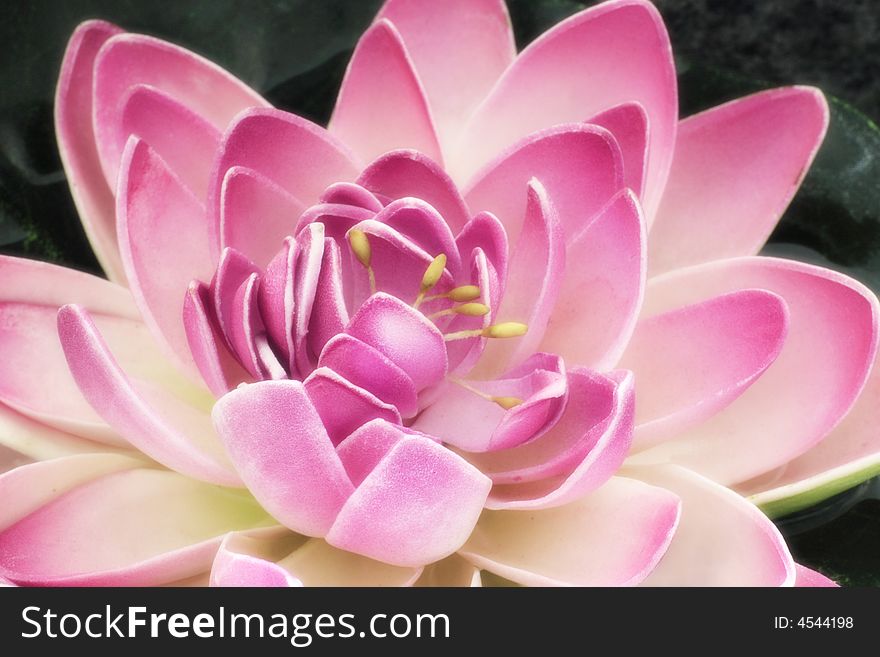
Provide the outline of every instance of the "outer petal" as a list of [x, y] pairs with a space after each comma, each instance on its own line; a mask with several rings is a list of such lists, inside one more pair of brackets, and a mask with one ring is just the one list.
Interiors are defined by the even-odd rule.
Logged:
[[259, 507], [244, 493], [208, 486], [168, 471], [145, 469], [135, 460], [109, 455], [83, 455], [25, 466], [0, 477], [0, 495], [4, 500], [0, 526], [0, 574], [17, 582], [41, 585], [153, 585], [177, 580], [207, 570], [223, 535], [228, 531], [255, 526], [267, 519]]
[[32, 460], [43, 460], [83, 453], [100, 452], [104, 453], [117, 451], [104, 443], [95, 442], [52, 428], [47, 425], [29, 418], [4, 405], [0, 405], [0, 446], [4, 449], [8, 448]]
[[784, 300], [775, 294], [760, 290], [742, 290], [642, 320], [638, 327], [619, 366], [638, 372], [639, 388], [636, 447], [644, 448], [702, 422], [732, 403], [773, 363], [783, 348], [788, 329], [788, 312]]
[[448, 558], [425, 567], [424, 571], [415, 584], [416, 587], [481, 587], [480, 570], [456, 553]]
[[756, 254], [763, 245], [800, 185], [824, 137], [829, 119], [827, 103], [819, 90], [807, 87], [792, 87], [766, 91], [719, 106], [684, 120], [680, 126], [668, 182], [651, 231], [649, 263], [652, 276], [677, 268], [729, 257]]
[[125, 283], [125, 276], [116, 244], [115, 208], [113, 192], [102, 172], [96, 144], [92, 121], [94, 61], [102, 45], [112, 36], [121, 32], [120, 28], [102, 21], [86, 21], [79, 26], [72, 36], [65, 53], [55, 97], [55, 124], [61, 158], [80, 217], [93, 249], [101, 265], [112, 281]]
[[646, 242], [641, 209], [633, 193], [626, 189], [616, 196], [580, 234], [572, 237], [567, 250], [566, 269], [546, 331], [540, 345], [541, 350], [560, 354], [570, 363], [604, 369], [614, 367], [632, 334], [643, 298], [646, 267]]
[[390, 587], [411, 586], [418, 578], [422, 572], [422, 568], [399, 567], [371, 559], [348, 551], [337, 549], [327, 544], [324, 540], [312, 539], [278, 563], [307, 586], [333, 586], [360, 587], [373, 586]]
[[524, 585], [616, 586], [637, 584], [649, 574], [663, 555], [675, 531], [679, 515], [679, 499], [668, 491], [630, 479], [615, 477], [598, 490], [566, 506], [538, 511], [485, 511], [470, 539], [460, 551], [463, 556], [479, 567]]
[[877, 299], [867, 288], [842, 274], [796, 262], [758, 257], [727, 260], [673, 272], [651, 281], [646, 297], [645, 313], [646, 317], [738, 289], [763, 288], [783, 297], [790, 311], [789, 333], [783, 348], [773, 365], [735, 402], [707, 422], [670, 441], [637, 455], [640, 462], [672, 460], [725, 484], [740, 482], [772, 469], [801, 454], [821, 440], [846, 414], [863, 388], [877, 349]]
[[250, 554], [241, 549], [247, 546], [241, 544], [242, 538], [230, 533], [224, 539], [213, 561], [210, 577], [210, 586], [215, 587], [301, 587], [302, 583], [283, 568], [272, 562]]
[[503, 0], [445, 0], [441, 2], [426, 0], [388, 0], [380, 11], [377, 20], [389, 19], [399, 31], [426, 91], [445, 149], [454, 143], [462, 125], [515, 57], [515, 47], [509, 18]]
[[583, 121], [595, 114], [624, 102], [639, 102], [646, 110], [651, 131], [644, 203], [649, 217], [653, 214], [666, 178], [672, 156], [677, 120], [677, 88], [669, 41], [659, 13], [648, 0], [613, 0], [582, 12], [560, 23], [529, 45], [505, 73], [476, 112], [463, 134], [451, 165], [458, 181], [466, 180], [481, 165], [510, 144], [532, 132], [562, 123]]
[[328, 129], [348, 145], [364, 161], [369, 161], [391, 150], [399, 148], [412, 148], [425, 154], [439, 162], [442, 158], [429, 106], [425, 94], [399, 33], [391, 23], [380, 19], [364, 33], [357, 45], [348, 66]]
[[647, 112], [638, 102], [626, 102], [604, 111], [590, 118], [587, 122], [603, 127], [613, 135], [620, 149], [624, 167], [624, 184], [631, 189], [641, 198], [644, 194], [646, 172], [648, 161], [649, 128]]
[[824, 588], [831, 587], [836, 587], [840, 586], [832, 580], [818, 572], [808, 568], [799, 564], [795, 564], [796, 574], [796, 578], [795, 587], [820, 587]]
[[791, 586], [795, 579], [795, 565], [779, 531], [758, 509], [732, 491], [686, 469], [674, 466], [645, 468], [629, 473], [652, 484], [669, 489], [681, 498], [681, 520], [666, 554], [643, 584], [656, 586]]

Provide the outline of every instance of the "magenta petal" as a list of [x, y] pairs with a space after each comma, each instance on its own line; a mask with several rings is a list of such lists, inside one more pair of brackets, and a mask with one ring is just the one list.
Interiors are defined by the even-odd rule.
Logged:
[[304, 382], [306, 392], [320, 417], [333, 445], [337, 445], [357, 428], [371, 419], [380, 418], [392, 423], [401, 424], [401, 418], [396, 408], [378, 398], [370, 391], [358, 386], [326, 367], [319, 367]]
[[562, 355], [568, 363], [606, 369], [614, 366], [621, 356], [634, 329], [643, 297], [646, 267], [646, 243], [644, 222], [639, 204], [632, 192], [625, 190], [616, 196], [580, 234], [572, 238], [568, 246], [565, 275], [540, 349]]
[[[481, 248], [475, 247], [471, 253], [471, 272], [470, 283], [479, 287], [481, 295], [476, 301], [484, 304], [491, 309], [498, 309], [503, 293], [503, 287], [499, 275]], [[459, 376], [466, 376], [479, 360], [488, 342], [488, 338], [477, 337], [447, 342], [447, 356], [449, 363], [449, 370]], [[471, 317], [464, 315], [454, 317], [445, 328], [446, 334], [464, 330], [487, 329], [492, 323], [494, 315], [491, 311], [482, 317]]]
[[639, 378], [636, 447], [642, 448], [680, 433], [717, 413], [736, 399], [772, 364], [782, 349], [788, 329], [788, 313], [784, 300], [775, 294], [760, 290], [742, 290], [641, 320], [619, 366], [638, 372]]
[[382, 353], [369, 345], [347, 334], [339, 334], [329, 340], [321, 353], [318, 363], [319, 367], [328, 367], [358, 387], [367, 390], [384, 402], [397, 408], [403, 418], [412, 418], [419, 412], [418, 401], [415, 387], [409, 376]]
[[507, 282], [509, 252], [507, 234], [501, 222], [492, 214], [488, 212], [480, 212], [469, 221], [462, 229], [456, 238], [458, 248], [467, 266], [467, 258], [473, 254], [473, 250], [477, 248], [482, 250], [495, 269], [502, 285]]
[[203, 206], [147, 144], [133, 137], [126, 148], [121, 171], [118, 202], [118, 230], [120, 251], [132, 292], [147, 324], [172, 357], [189, 371], [196, 373], [181, 316], [183, 294], [193, 279], [208, 280], [213, 270]]
[[[170, 468], [197, 479], [228, 485], [240, 484], [215, 438], [200, 411], [169, 395], [161, 396], [161, 391], [156, 391], [151, 400], [148, 396], [148, 387], [138, 388], [120, 367], [88, 314], [77, 306], [65, 306], [58, 312], [58, 332], [70, 370], [83, 395], [105, 421], [141, 451]], [[167, 403], [163, 406], [156, 405], [163, 400]]]
[[626, 102], [591, 117], [587, 122], [603, 127], [613, 135], [620, 149], [623, 162], [625, 186], [633, 190], [640, 198], [644, 195], [645, 177], [648, 161], [648, 148], [649, 132], [648, 117], [644, 108], [638, 102]]
[[323, 224], [313, 223], [304, 228], [296, 238], [296, 253], [293, 274], [293, 349], [290, 366], [292, 371], [295, 367], [302, 376], [306, 376], [314, 367], [318, 355], [309, 352], [307, 341], [310, 322], [322, 264], [325, 241]]
[[356, 183], [342, 182], [334, 183], [328, 187], [319, 199], [320, 204], [350, 205], [367, 210], [371, 212], [379, 212], [383, 206], [382, 202], [370, 191]]
[[321, 355], [326, 344], [335, 336], [342, 332], [350, 319], [345, 303], [341, 253], [338, 243], [330, 238], [325, 238], [321, 266], [308, 331], [308, 344], [313, 354]]
[[[234, 322], [233, 317], [236, 293], [252, 274], [259, 274], [259, 268], [244, 255], [233, 249], [227, 247], [221, 254], [220, 260], [210, 286], [214, 302], [214, 310], [218, 323], [226, 337], [232, 334]], [[229, 348], [234, 348], [231, 343]]]
[[827, 588], [838, 587], [839, 585], [829, 578], [814, 570], [808, 568], [799, 564], [795, 564], [796, 576], [795, 587], [806, 587]]
[[284, 242], [281, 249], [268, 265], [262, 277], [259, 292], [259, 307], [269, 337], [287, 363], [291, 362], [294, 349], [293, 339], [294, 305], [294, 276], [297, 250], [294, 238], [288, 237]]
[[807, 264], [764, 257], [747, 257], [709, 263], [655, 277], [648, 286], [643, 314], [647, 317], [740, 289], [759, 288], [780, 295], [789, 309], [789, 331], [781, 352], [764, 374], [738, 399], [711, 419], [675, 438], [639, 454], [638, 459], [667, 462], [672, 460], [724, 484], [741, 482], [786, 463], [818, 443], [849, 411], [865, 384], [877, 350], [877, 299], [871, 291], [847, 276]]
[[437, 161], [443, 161], [429, 106], [423, 89], [401, 38], [395, 27], [387, 21], [379, 20], [364, 33], [356, 46], [345, 75], [328, 129], [345, 143], [365, 162], [394, 149], [412, 148], [425, 154]]
[[476, 523], [491, 485], [490, 481], [471, 465], [434, 441], [424, 437], [404, 434], [360, 484], [345, 504], [327, 536], [327, 542], [334, 546], [399, 566], [419, 566], [444, 558], [460, 547], [467, 539]]
[[558, 24], [529, 45], [506, 72], [476, 112], [461, 138], [462, 149], [451, 160], [457, 179], [464, 180], [483, 163], [517, 140], [536, 131], [563, 123], [584, 121], [595, 114], [626, 102], [639, 102], [645, 109], [650, 127], [649, 160], [646, 178], [645, 205], [649, 214], [653, 213], [666, 179], [675, 140], [678, 104], [674, 64], [667, 34], [658, 11], [648, 0], [613, 0], [588, 9]]
[[455, 277], [461, 268], [461, 260], [455, 240], [449, 226], [437, 210], [420, 198], [404, 198], [391, 202], [375, 217], [375, 221], [384, 223], [411, 240], [432, 257], [442, 254], [447, 256], [447, 268]]
[[210, 586], [215, 587], [302, 587], [302, 582], [288, 573], [285, 569], [273, 562], [245, 553], [236, 550], [235, 534], [229, 534], [223, 541], [213, 561], [210, 577]]
[[212, 413], [217, 431], [242, 479], [263, 507], [279, 521], [294, 531], [313, 536], [322, 536], [328, 531], [340, 509], [352, 491], [353, 487], [335, 451], [325, 428], [302, 383], [288, 380], [256, 383], [243, 386], [231, 392], [218, 401]]
[[546, 189], [558, 213], [566, 240], [574, 239], [588, 222], [623, 186], [623, 165], [619, 148], [610, 133], [601, 127], [580, 123], [556, 126], [528, 136], [511, 146], [480, 171], [466, 187], [464, 196], [472, 212], [489, 211], [500, 219], [506, 230], [511, 243], [516, 243], [526, 215], [528, 195], [522, 191], [533, 178], [537, 178]]
[[355, 314], [346, 330], [348, 334], [374, 347], [407, 373], [418, 390], [434, 385], [445, 377], [447, 365], [445, 345], [442, 334], [423, 314], [396, 298], [382, 293], [377, 293], [368, 299]]
[[716, 107], [681, 122], [670, 175], [651, 233], [649, 262], [652, 276], [677, 268], [730, 257], [756, 254], [765, 242], [800, 185], [824, 137], [829, 118], [827, 104], [820, 90], [806, 87], [792, 87], [765, 91]]
[[359, 184], [373, 192], [391, 199], [413, 197], [425, 201], [438, 211], [453, 232], [459, 231], [469, 219], [469, 212], [455, 184], [444, 169], [425, 155], [415, 150], [397, 150], [386, 154], [373, 161], [361, 174], [358, 180]]
[[116, 241], [115, 203], [113, 192], [102, 171], [93, 129], [92, 116], [94, 62], [101, 47], [109, 38], [121, 32], [120, 28], [103, 21], [92, 20], [80, 24], [72, 35], [65, 52], [55, 97], [55, 125], [61, 158], [78, 212], [92, 247], [102, 267], [112, 281], [125, 283], [125, 276]]
[[349, 476], [355, 487], [359, 486], [395, 445], [410, 435], [437, 441], [435, 437], [426, 435], [414, 430], [391, 423], [381, 418], [372, 420], [361, 426], [349, 435], [337, 448], [337, 452], [344, 465]]

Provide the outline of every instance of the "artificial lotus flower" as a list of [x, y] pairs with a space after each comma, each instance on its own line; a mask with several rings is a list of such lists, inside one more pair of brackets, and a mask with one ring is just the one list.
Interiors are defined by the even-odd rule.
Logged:
[[778, 512], [800, 508], [877, 472], [872, 400], [876, 397], [877, 299], [863, 285], [841, 274], [805, 264], [755, 256], [797, 188], [824, 135], [829, 115], [821, 92], [800, 86], [759, 93], [678, 122], [674, 70], [667, 35], [655, 7], [641, 0], [611, 1], [566, 19], [516, 56], [505, 6], [499, 0], [389, 0], [356, 46], [327, 130], [277, 109], [218, 67], [178, 47], [98, 21], [82, 24], [68, 46], [55, 105], [60, 152], [87, 232], [110, 281], [40, 263], [3, 258], [0, 386], [2, 443], [36, 461], [0, 476], [0, 575], [22, 584], [156, 584], [207, 581], [218, 585], [476, 584], [482, 569], [521, 584], [826, 584], [827, 579], [794, 563], [775, 526], [752, 502]]

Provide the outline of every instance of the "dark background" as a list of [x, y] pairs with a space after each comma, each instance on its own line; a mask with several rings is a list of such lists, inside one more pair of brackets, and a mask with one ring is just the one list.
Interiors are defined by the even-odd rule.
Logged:
[[[52, 98], [63, 50], [74, 26], [86, 18], [106, 18], [130, 30], [154, 34], [193, 49], [231, 70], [279, 106], [325, 123], [353, 44], [380, 6], [381, 0], [182, 0], [159, 2], [143, 0], [6, 0], [0, 30], [0, 251], [56, 261], [80, 269], [98, 272], [76, 215], [57, 156], [52, 118]], [[782, 84], [815, 84], [832, 97], [832, 122], [827, 141], [802, 189], [771, 240], [771, 251], [797, 249], [800, 256], [847, 271], [880, 290], [880, 133], [869, 119], [880, 119], [880, 3], [876, 0], [655, 0], [669, 28], [678, 66], [682, 116], [754, 90]], [[780, 523], [799, 559], [850, 585], [880, 585], [880, 504], [866, 487]], [[558, 21], [592, 3], [567, 0], [508, 0], [519, 48]]]

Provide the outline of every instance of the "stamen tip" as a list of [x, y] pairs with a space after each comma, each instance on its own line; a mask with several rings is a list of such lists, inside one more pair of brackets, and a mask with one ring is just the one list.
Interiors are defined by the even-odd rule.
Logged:
[[520, 337], [526, 334], [528, 330], [528, 325], [518, 322], [505, 322], [492, 325], [482, 331], [482, 336], [490, 338], [502, 338], [500, 339]]
[[517, 397], [509, 396], [500, 396], [498, 397], [492, 397], [492, 401], [498, 405], [505, 410], [509, 410], [513, 408], [522, 404], [523, 400]]

